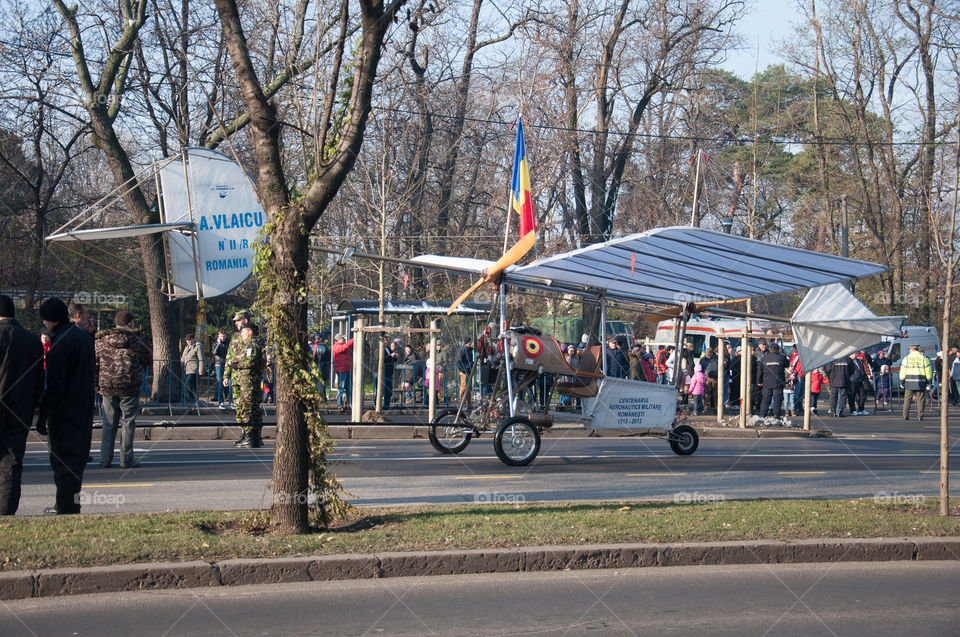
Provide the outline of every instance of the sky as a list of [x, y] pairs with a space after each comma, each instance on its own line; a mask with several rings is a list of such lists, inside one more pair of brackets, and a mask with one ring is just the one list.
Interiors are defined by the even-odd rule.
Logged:
[[782, 58], [771, 52], [775, 40], [781, 40], [788, 36], [794, 27], [791, 22], [796, 23], [800, 19], [793, 0], [756, 0], [755, 5], [750, 9], [740, 24], [740, 30], [744, 39], [744, 49], [731, 54], [723, 68], [734, 73], [742, 79], [750, 79], [756, 71], [761, 71], [770, 65], [785, 62]]

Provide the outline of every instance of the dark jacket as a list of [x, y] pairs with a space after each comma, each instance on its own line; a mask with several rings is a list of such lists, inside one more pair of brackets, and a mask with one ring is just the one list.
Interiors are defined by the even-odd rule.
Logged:
[[851, 377], [854, 370], [853, 363], [849, 358], [845, 357], [836, 361], [829, 365], [827, 371], [830, 388], [840, 388], [849, 389], [851, 385]]
[[761, 381], [764, 389], [782, 389], [785, 385], [785, 371], [789, 364], [789, 360], [782, 354], [778, 352], [769, 352], [760, 359], [760, 364], [763, 376]]
[[93, 339], [84, 331], [70, 323], [62, 323], [55, 328], [47, 358], [46, 388], [41, 399], [40, 417], [49, 427], [68, 428], [80, 430], [89, 429], [91, 425], [96, 391], [96, 360]]
[[707, 378], [714, 379], [718, 379], [719, 363], [716, 353], [710, 357], [704, 356], [700, 358], [699, 362], [702, 371]]
[[13, 318], [0, 319], [0, 423], [29, 428], [33, 419], [33, 410], [39, 403], [44, 384], [43, 365], [43, 349], [39, 338], [25, 329]]
[[152, 363], [152, 353], [138, 329], [118, 326], [114, 328], [100, 331], [95, 334], [95, 346], [98, 390], [105, 396], [135, 396], [139, 394], [144, 368]]
[[404, 367], [401, 374], [401, 381], [412, 386], [414, 385], [418, 377], [417, 366], [419, 359], [415, 353], [411, 352], [410, 354], [405, 355], [402, 361]]
[[474, 355], [472, 347], [468, 347], [464, 345], [459, 349], [456, 365], [457, 371], [465, 374], [469, 374], [473, 366], [474, 360]]
[[229, 351], [229, 340], [221, 342], [217, 340], [213, 346], [213, 356], [215, 360], [215, 364], [222, 367], [225, 366], [226, 361]]

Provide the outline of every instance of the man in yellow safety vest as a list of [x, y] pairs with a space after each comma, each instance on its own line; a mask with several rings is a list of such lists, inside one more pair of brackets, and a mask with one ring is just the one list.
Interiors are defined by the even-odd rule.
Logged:
[[923, 420], [926, 403], [926, 390], [933, 377], [932, 365], [930, 360], [920, 351], [918, 344], [909, 344], [909, 355], [902, 360], [900, 371], [900, 378], [901, 386], [904, 390], [903, 407], [903, 420], [909, 420], [909, 412], [911, 403], [915, 394], [917, 399], [917, 411], [919, 420]]

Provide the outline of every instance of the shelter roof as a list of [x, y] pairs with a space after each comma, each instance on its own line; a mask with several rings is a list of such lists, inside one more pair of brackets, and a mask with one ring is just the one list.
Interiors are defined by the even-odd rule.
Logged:
[[[451, 301], [409, 300], [389, 300], [384, 302], [384, 313], [390, 315], [429, 314], [443, 315], [446, 313]], [[352, 314], [379, 314], [379, 301], [375, 300], [346, 299], [341, 301], [336, 311]], [[465, 302], [452, 314], [457, 315], [488, 315], [491, 310], [491, 302]]]

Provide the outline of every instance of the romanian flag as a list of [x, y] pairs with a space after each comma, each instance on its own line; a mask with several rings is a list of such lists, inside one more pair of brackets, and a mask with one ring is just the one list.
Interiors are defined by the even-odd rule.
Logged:
[[513, 209], [518, 213], [520, 221], [520, 235], [521, 239], [525, 237], [530, 233], [535, 232], [536, 228], [531, 191], [531, 185], [528, 164], [525, 153], [525, 147], [522, 118], [517, 121], [517, 132], [512, 181], [512, 201]]
[[517, 132], [512, 181], [511, 205], [518, 214], [520, 221], [520, 231], [518, 241], [490, 267], [484, 272], [484, 276], [455, 300], [448, 310], [449, 315], [484, 282], [494, 280], [508, 267], [519, 260], [534, 246], [536, 239], [536, 227], [531, 190], [531, 182], [526, 158], [522, 117], [517, 120]]

